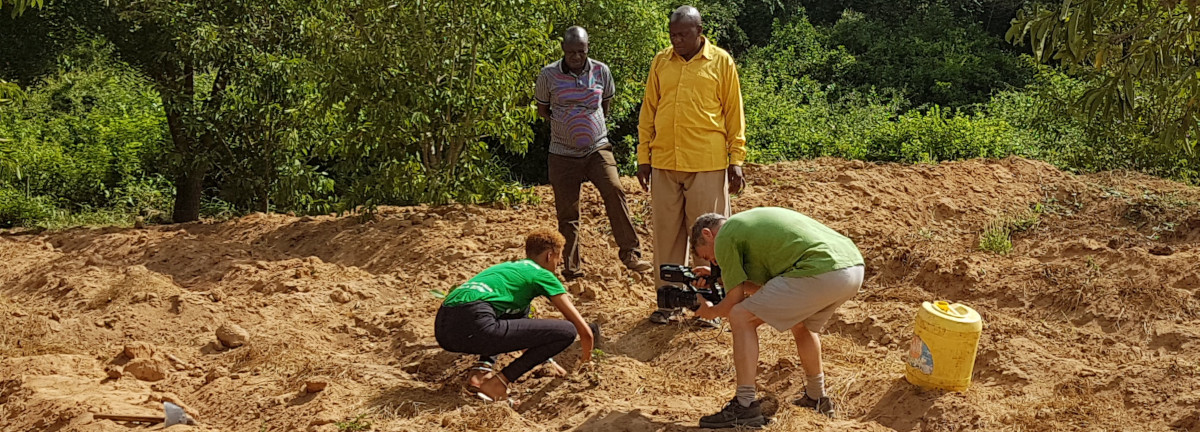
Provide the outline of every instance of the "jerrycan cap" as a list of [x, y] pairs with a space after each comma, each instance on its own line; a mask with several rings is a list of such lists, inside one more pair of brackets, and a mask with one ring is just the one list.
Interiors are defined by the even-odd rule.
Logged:
[[954, 321], [966, 323], [979, 322], [981, 318], [977, 311], [967, 306], [960, 303], [953, 303], [943, 300], [939, 300], [934, 302], [924, 302], [923, 306], [927, 310], [940, 317]]

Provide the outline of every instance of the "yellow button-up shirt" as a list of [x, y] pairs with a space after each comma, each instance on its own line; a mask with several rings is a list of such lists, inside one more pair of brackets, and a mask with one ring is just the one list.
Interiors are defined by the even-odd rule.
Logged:
[[745, 158], [745, 120], [739, 78], [733, 58], [725, 51], [705, 39], [703, 49], [687, 62], [670, 47], [655, 55], [648, 77], [639, 122], [638, 164], [648, 164], [658, 169], [690, 172], [724, 170], [730, 165], [741, 165]]

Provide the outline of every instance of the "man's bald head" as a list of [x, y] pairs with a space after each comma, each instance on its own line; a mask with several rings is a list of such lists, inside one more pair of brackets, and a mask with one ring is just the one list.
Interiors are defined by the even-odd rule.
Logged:
[[701, 48], [703, 44], [703, 26], [699, 11], [694, 6], [686, 5], [676, 9], [671, 13], [668, 26], [670, 39], [674, 52], [689, 61]]
[[695, 7], [688, 5], [683, 5], [674, 10], [670, 15], [669, 22], [670, 24], [681, 23], [692, 24], [698, 26], [702, 26], [702, 19], [699, 11]]
[[572, 26], [565, 31], [563, 41], [561, 45], [564, 57], [564, 62], [569, 69], [574, 72], [581, 72], [587, 64], [588, 48], [588, 34], [584, 28], [577, 26]]
[[579, 26], [572, 26], [565, 30], [563, 42], [564, 44], [581, 42], [587, 45], [588, 41], [588, 34], [585, 29]]

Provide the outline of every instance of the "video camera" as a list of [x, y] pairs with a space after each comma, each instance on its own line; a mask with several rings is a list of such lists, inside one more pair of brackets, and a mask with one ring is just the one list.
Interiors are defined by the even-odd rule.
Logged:
[[[660, 287], [657, 291], [657, 303], [659, 308], [666, 309], [687, 308], [695, 312], [700, 308], [695, 294], [699, 294], [704, 298], [714, 304], [718, 303], [725, 297], [725, 291], [718, 281], [721, 275], [719, 267], [714, 266], [710, 275], [702, 278], [694, 274], [690, 268], [685, 266], [672, 264], [665, 264], [660, 266], [660, 278], [665, 281], [681, 283], [685, 286], [673, 285], [667, 285]], [[699, 279], [704, 279], [707, 283], [707, 288], [696, 288], [692, 283]]]

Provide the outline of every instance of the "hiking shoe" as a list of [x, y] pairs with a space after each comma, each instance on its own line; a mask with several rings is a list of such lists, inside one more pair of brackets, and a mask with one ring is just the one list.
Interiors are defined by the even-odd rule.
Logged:
[[565, 281], [569, 282], [583, 277], [584, 273], [580, 271], [571, 272], [571, 271], [563, 270], [561, 273]]
[[715, 428], [747, 427], [756, 428], [764, 426], [768, 421], [762, 414], [760, 402], [756, 400], [747, 407], [742, 406], [735, 397], [720, 411], [712, 415], [702, 417], [699, 421], [700, 428]]
[[645, 260], [637, 259], [633, 259], [622, 262], [627, 268], [636, 272], [645, 272], [649, 270], [653, 267], [651, 262]]
[[668, 324], [674, 314], [674, 311], [667, 309], [659, 309], [652, 313], [649, 318], [649, 322], [656, 324]]
[[715, 318], [711, 320], [706, 319], [698, 317], [695, 317], [694, 321], [694, 325], [701, 328], [712, 329], [719, 329], [721, 325], [721, 318]]
[[829, 397], [822, 397], [818, 399], [814, 399], [805, 394], [794, 400], [793, 404], [799, 407], [811, 409], [815, 410], [818, 413], [826, 416], [833, 419], [835, 415], [835, 407], [832, 401]]

